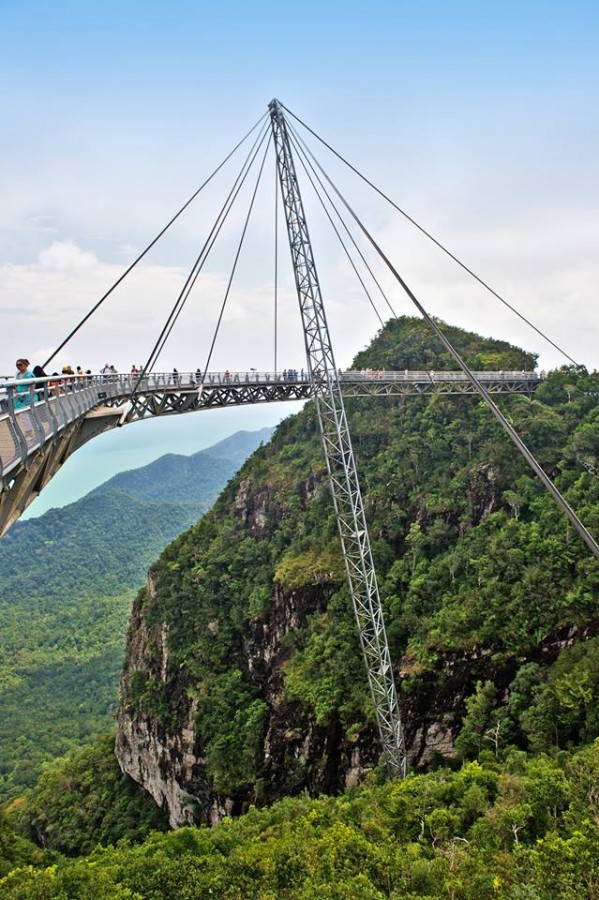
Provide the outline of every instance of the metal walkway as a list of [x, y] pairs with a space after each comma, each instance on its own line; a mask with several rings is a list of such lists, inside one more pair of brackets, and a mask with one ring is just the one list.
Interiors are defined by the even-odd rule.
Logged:
[[[314, 396], [307, 371], [284, 370], [280, 372], [219, 372], [206, 374], [201, 385], [197, 385], [194, 373], [157, 373], [147, 376], [140, 384], [132, 402], [131, 395], [136, 378], [128, 374], [61, 378], [57, 385], [56, 378], [27, 382], [28, 394], [16, 393], [17, 384], [22, 391], [23, 382], [7, 381], [0, 387], [0, 534], [4, 533], [41, 491], [70, 455], [91, 439], [119, 425], [155, 416], [186, 413], [237, 405], [306, 400]], [[389, 372], [365, 370], [340, 373], [343, 397], [398, 396], [432, 393], [473, 394], [476, 390], [463, 372], [395, 371]], [[534, 372], [476, 372], [476, 376], [491, 393], [532, 393], [541, 379]]]

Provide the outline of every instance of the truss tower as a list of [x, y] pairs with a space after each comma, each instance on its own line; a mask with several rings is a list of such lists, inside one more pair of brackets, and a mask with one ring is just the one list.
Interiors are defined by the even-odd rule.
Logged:
[[281, 191], [304, 334], [308, 370], [313, 388], [348, 580], [380, 736], [388, 767], [394, 776], [405, 776], [407, 768], [405, 745], [399, 707], [364, 509], [341, 389], [296, 174], [289, 136], [282, 107], [278, 100], [274, 100], [269, 104]]

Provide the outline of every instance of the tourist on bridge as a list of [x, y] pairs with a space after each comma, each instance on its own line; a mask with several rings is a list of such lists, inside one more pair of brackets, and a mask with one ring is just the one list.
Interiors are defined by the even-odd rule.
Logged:
[[70, 365], [62, 366], [61, 373], [65, 377], [61, 380], [65, 390], [70, 391], [74, 390], [74, 379], [71, 378], [75, 373]]
[[[28, 384], [26, 384], [16, 386], [16, 395], [14, 398], [14, 409], [21, 409], [30, 405], [30, 393]], [[16, 379], [25, 381], [34, 378], [33, 372], [29, 368], [30, 362], [25, 358], [19, 358], [16, 362], [17, 371], [16, 375]]]
[[[45, 388], [46, 382], [41, 381], [36, 383], [36, 388], [40, 389], [36, 392], [36, 399], [39, 401], [44, 399]], [[33, 375], [37, 378], [46, 378], [47, 374], [41, 366], [37, 365], [33, 368]]]
[[[13, 403], [15, 411], [20, 410], [30, 406], [30, 385], [24, 384], [17, 386], [15, 394], [13, 396]], [[28, 445], [34, 436], [33, 427], [29, 411], [24, 411], [19, 413], [18, 424]], [[17, 371], [16, 378], [20, 381], [29, 381], [34, 378], [33, 372], [29, 371], [29, 361], [25, 358], [19, 358], [16, 362]]]

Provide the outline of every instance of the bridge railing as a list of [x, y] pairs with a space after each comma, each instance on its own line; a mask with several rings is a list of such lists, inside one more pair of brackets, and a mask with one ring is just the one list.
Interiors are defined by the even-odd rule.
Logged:
[[[353, 382], [379, 380], [390, 382], [427, 383], [468, 382], [468, 377], [463, 372], [423, 371], [406, 370], [402, 371], [391, 371], [366, 369], [357, 371], [353, 370], [339, 371], [339, 379], [343, 382]], [[259, 371], [255, 370], [236, 372], [207, 372], [203, 381], [203, 385], [225, 385], [249, 383], [267, 383], [278, 384], [288, 382], [310, 383], [310, 375], [304, 370], [289, 369], [280, 371]], [[511, 371], [493, 372], [486, 371], [474, 373], [479, 381], [490, 383], [520, 381], [535, 384], [542, 378], [538, 373], [527, 371]], [[171, 374], [153, 375], [149, 377], [163, 384], [168, 385], [176, 384], [182, 387], [199, 384], [194, 373], [179, 373], [174, 381]]]
[[81, 383], [68, 376], [61, 377], [59, 382], [56, 378], [34, 379], [23, 381], [6, 380], [0, 389], [0, 476], [4, 474], [69, 425], [98, 403], [98, 390], [92, 379]]
[[[122, 389], [130, 390], [139, 377], [130, 373], [111, 373], [109, 374], [64, 375], [24, 380], [18, 380], [0, 376], [0, 409], [9, 396], [14, 396], [17, 408], [19, 398], [28, 402], [33, 394], [41, 394], [45, 398], [70, 394], [91, 387], [99, 388], [105, 385], [119, 385]], [[287, 369], [276, 371], [261, 371], [252, 369], [248, 371], [228, 371], [201, 373], [196, 372], [148, 373], [139, 385], [143, 389], [159, 389], [165, 387], [197, 387], [202, 383], [206, 385], [246, 383], [279, 383], [289, 381], [309, 383], [310, 377], [306, 370]], [[365, 369], [338, 371], [340, 381], [380, 380], [402, 382], [432, 382], [467, 381], [468, 377], [461, 371], [407, 370], [399, 371]], [[543, 377], [531, 371], [483, 371], [474, 373], [480, 382], [523, 380], [536, 383]]]

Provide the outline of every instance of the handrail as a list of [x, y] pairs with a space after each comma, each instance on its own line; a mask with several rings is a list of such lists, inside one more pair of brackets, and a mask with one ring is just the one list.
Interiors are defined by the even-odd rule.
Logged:
[[[26, 379], [17, 379], [7, 376], [0, 376], [0, 391], [10, 388], [23, 387], [40, 390], [40, 386], [50, 384], [87, 386], [115, 382], [126, 384], [135, 382], [138, 376], [130, 373], [93, 373], [81, 375], [68, 375], [64, 374]], [[385, 370], [364, 369], [339, 371], [340, 381], [367, 380], [377, 379], [391, 381], [468, 381], [466, 374], [460, 371], [426, 370]], [[220, 371], [204, 373], [204, 383], [272, 382], [297, 381], [308, 383], [311, 378], [306, 370], [284, 369], [279, 371]], [[142, 382], [155, 385], [180, 386], [198, 385], [197, 372], [152, 372], [145, 375]], [[543, 380], [544, 375], [531, 371], [489, 371], [473, 372], [479, 381], [502, 381], [523, 380], [533, 382]]]

